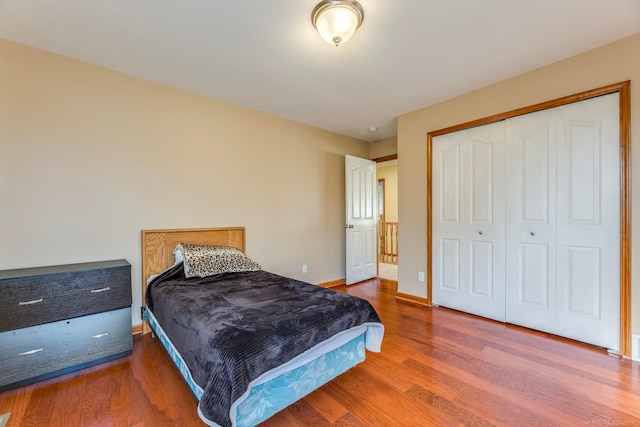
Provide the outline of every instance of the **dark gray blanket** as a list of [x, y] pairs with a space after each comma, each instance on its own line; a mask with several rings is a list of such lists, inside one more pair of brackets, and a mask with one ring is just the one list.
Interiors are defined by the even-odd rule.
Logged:
[[206, 418], [222, 426], [232, 425], [229, 414], [231, 405], [246, 391], [250, 382], [266, 372], [286, 362], [337, 333], [367, 322], [380, 322], [379, 317], [368, 301], [342, 293], [262, 271], [225, 274], [203, 278], [185, 278], [181, 263], [152, 281], [146, 293], [146, 303], [167, 335], [188, 365], [194, 380], [204, 391], [199, 405], [200, 411]]

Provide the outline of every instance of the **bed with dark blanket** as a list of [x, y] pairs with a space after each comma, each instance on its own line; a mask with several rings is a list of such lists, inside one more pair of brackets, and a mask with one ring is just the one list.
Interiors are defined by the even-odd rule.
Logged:
[[[196, 384], [204, 390], [199, 404], [199, 415], [210, 425], [232, 426], [230, 411], [233, 403], [246, 393], [251, 381], [308, 351], [324, 341], [342, 332], [361, 325], [372, 326], [381, 340], [383, 327], [377, 314], [368, 301], [339, 292], [273, 274], [262, 270], [236, 273], [225, 273], [207, 277], [185, 278], [183, 264], [179, 263], [151, 281], [146, 292], [147, 307], [184, 360]], [[379, 351], [380, 340], [373, 340], [366, 345], [370, 350]]]

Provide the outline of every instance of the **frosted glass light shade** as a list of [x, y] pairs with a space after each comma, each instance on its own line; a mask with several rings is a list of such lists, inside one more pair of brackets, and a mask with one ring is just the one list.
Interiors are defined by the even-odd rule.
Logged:
[[352, 0], [324, 0], [315, 7], [312, 13], [312, 22], [322, 38], [329, 43], [338, 46], [351, 38], [364, 19], [364, 12], [360, 4]]

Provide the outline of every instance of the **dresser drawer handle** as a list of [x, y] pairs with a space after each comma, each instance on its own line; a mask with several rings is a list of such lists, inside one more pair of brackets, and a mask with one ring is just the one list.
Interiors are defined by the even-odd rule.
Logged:
[[110, 290], [110, 287], [104, 287], [106, 288], [97, 289], [93, 289], [89, 292], [92, 293], [98, 293], [108, 291]]
[[36, 349], [24, 352], [19, 353], [18, 356], [24, 356], [33, 354], [41, 352], [45, 349], [42, 348], [37, 348], [39, 349]]
[[93, 339], [97, 339], [107, 336], [111, 335], [110, 334], [109, 332], [105, 332], [107, 333], [98, 334], [90, 337]]
[[39, 303], [43, 301], [43, 298], [39, 298], [39, 299], [28, 301], [22, 301], [17, 304], [20, 306], [22, 306], [35, 304]]

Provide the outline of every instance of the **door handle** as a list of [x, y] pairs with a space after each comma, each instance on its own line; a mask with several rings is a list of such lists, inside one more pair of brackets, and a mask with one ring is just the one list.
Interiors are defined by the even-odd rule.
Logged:
[[483, 235], [483, 231], [481, 230], [479, 230], [478, 233], [479, 235]]
[[354, 227], [354, 225], [350, 224], [345, 225], [345, 228], [348, 229], [353, 229]]
[[531, 231], [530, 234], [531, 236], [535, 236], [537, 234], [533, 231]]

